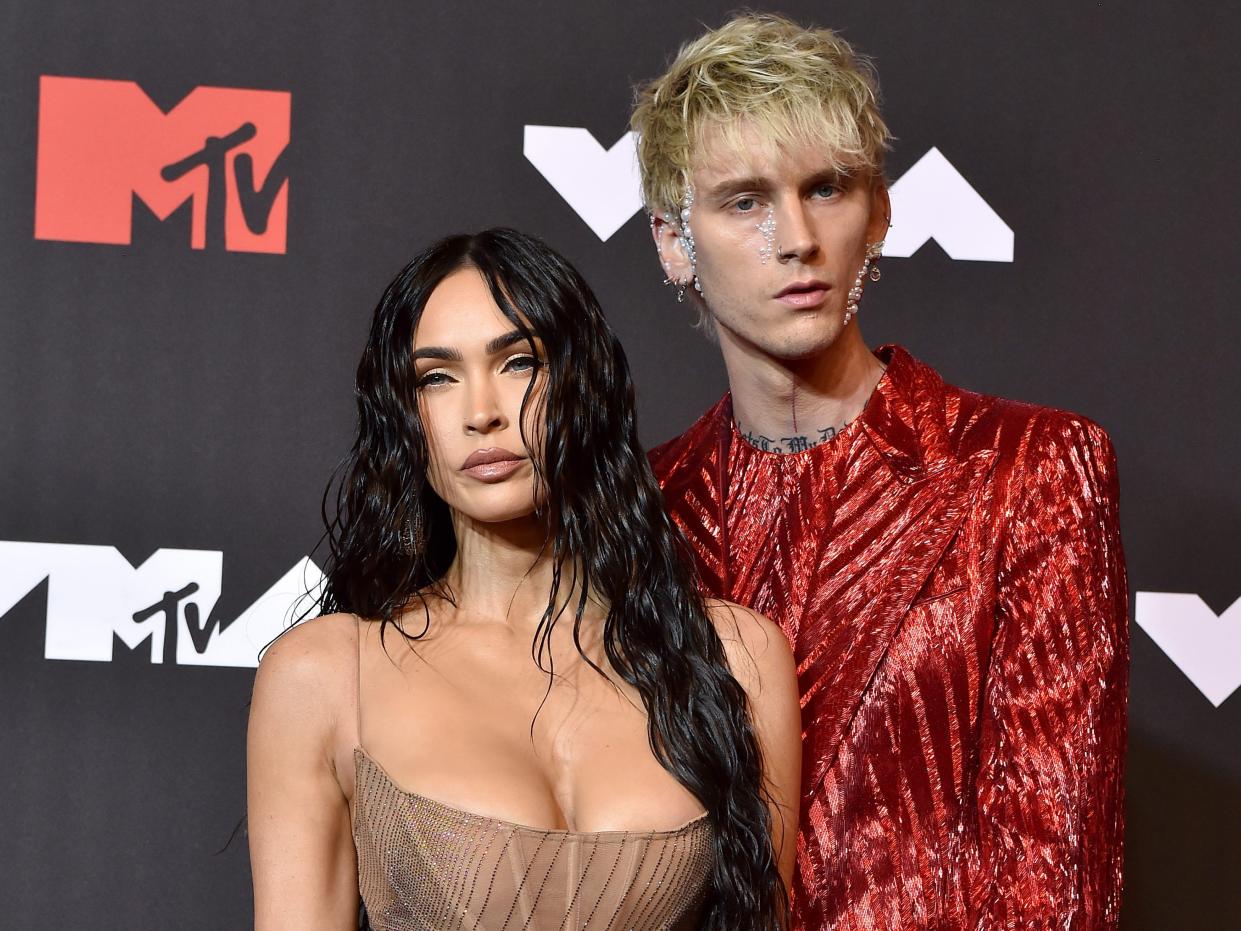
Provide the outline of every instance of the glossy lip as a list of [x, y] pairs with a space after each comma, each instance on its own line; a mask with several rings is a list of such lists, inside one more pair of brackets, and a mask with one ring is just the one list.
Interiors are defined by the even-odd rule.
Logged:
[[808, 308], [817, 307], [826, 299], [829, 289], [829, 284], [817, 279], [793, 282], [775, 295], [775, 299], [795, 308]]
[[524, 462], [524, 458], [504, 448], [495, 447], [477, 450], [470, 454], [461, 467], [462, 471], [481, 481], [488, 482], [498, 482], [504, 480], [518, 470]]

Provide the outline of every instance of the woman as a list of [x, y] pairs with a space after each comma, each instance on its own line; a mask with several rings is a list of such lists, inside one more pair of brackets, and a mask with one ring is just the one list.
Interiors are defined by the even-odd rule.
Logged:
[[626, 928], [768, 929], [781, 926], [794, 852], [800, 756], [800, 718], [791, 653], [779, 629], [757, 614], [728, 603], [704, 603], [637, 439], [627, 362], [587, 285], [567, 262], [537, 240], [506, 229], [446, 239], [420, 255], [390, 285], [379, 304], [358, 374], [359, 430], [337, 498], [322, 616], [292, 629], [268, 650], [256, 678], [249, 736], [249, 820], [257, 931], [352, 928], [360, 892], [375, 929]]

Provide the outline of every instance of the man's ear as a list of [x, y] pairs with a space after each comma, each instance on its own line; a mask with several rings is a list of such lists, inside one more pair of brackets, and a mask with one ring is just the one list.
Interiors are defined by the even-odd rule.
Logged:
[[689, 285], [693, 276], [692, 268], [678, 226], [670, 221], [661, 213], [652, 214], [651, 230], [659, 258], [666, 278], [683, 285]]
[[871, 201], [871, 207], [867, 230], [866, 241], [871, 244], [885, 239], [890, 225], [891, 215], [891, 207], [889, 194], [886, 184], [880, 176], [872, 182]]

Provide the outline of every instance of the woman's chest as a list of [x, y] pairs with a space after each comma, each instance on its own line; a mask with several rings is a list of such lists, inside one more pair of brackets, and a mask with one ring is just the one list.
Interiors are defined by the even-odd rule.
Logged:
[[638, 695], [627, 685], [603, 678], [582, 661], [560, 656], [548, 675], [527, 656], [524, 662], [502, 662], [492, 655], [438, 654], [433, 650], [405, 668], [393, 667], [372, 676], [364, 692], [365, 707], [363, 745], [400, 787], [465, 809], [522, 824], [577, 830], [651, 830], [682, 824], [700, 812], [702, 806], [657, 762], [650, 748], [646, 714]]

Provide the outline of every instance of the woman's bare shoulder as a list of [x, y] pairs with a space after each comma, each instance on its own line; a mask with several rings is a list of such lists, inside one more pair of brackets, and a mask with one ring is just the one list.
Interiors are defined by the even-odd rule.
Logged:
[[343, 686], [351, 685], [356, 667], [357, 647], [357, 620], [353, 614], [335, 613], [303, 621], [286, 630], [263, 651], [256, 680], [256, 692], [261, 689], [280, 693], [281, 698], [316, 705], [325, 699], [330, 701], [337, 697]]
[[744, 606], [719, 599], [708, 599], [707, 605], [708, 612], [724, 647], [733, 674], [748, 692], [772, 676], [788, 677], [796, 674], [792, 652], [786, 637], [778, 625], [762, 614]]

